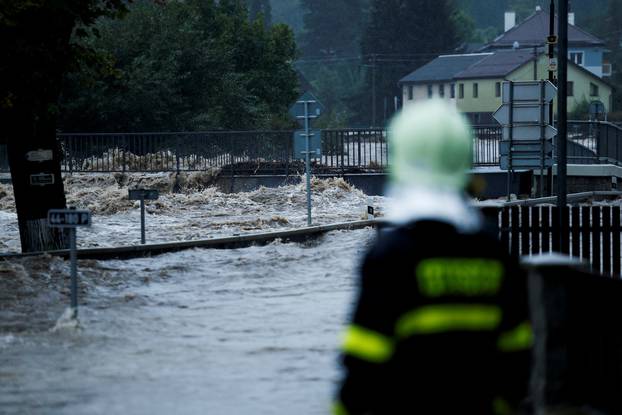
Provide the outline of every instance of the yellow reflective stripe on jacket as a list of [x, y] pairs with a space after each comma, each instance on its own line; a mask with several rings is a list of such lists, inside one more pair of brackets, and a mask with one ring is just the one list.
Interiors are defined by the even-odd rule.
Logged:
[[386, 361], [393, 355], [394, 345], [392, 339], [380, 333], [355, 325], [351, 325], [346, 332], [343, 348], [344, 353], [351, 355], [360, 359], [375, 363], [381, 363]]
[[533, 345], [533, 331], [530, 322], [524, 322], [512, 330], [502, 333], [499, 337], [497, 345], [499, 350], [507, 352], [518, 351], [528, 349]]
[[333, 403], [332, 410], [332, 415], [349, 415], [349, 413], [343, 403], [339, 401]]
[[498, 306], [476, 304], [472, 305], [468, 304], [444, 304], [442, 305], [433, 305], [421, 307], [406, 314], [397, 321], [395, 332], [398, 337], [406, 337], [417, 334], [430, 334], [454, 331], [481, 331], [492, 330], [498, 327], [501, 320], [502, 314], [501, 310]]

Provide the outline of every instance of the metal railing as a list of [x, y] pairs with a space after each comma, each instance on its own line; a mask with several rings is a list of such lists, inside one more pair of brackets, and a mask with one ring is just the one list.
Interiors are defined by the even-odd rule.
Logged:
[[[302, 169], [300, 161], [295, 159], [293, 152], [293, 131], [254, 131], [232, 132], [213, 131], [209, 132], [183, 133], [75, 134], [62, 134], [58, 136], [63, 153], [62, 168], [63, 172], [137, 172], [198, 171], [213, 168], [220, 168], [232, 174], [288, 174], [298, 172]], [[317, 171], [359, 171], [382, 172], [389, 166], [389, 158], [386, 129], [330, 129], [322, 131], [321, 156], [313, 156], [312, 161]], [[609, 163], [622, 165], [622, 128], [607, 122], [569, 121], [568, 126], [568, 162], [572, 164], [598, 164]], [[502, 129], [499, 125], [473, 126], [474, 143], [473, 166], [499, 166], [499, 143], [502, 138]], [[10, 171], [5, 147], [0, 144], [0, 172]]]
[[247, 132], [158, 133], [104, 134], [60, 134], [59, 138], [64, 157], [62, 163], [62, 170], [66, 172], [148, 172], [171, 171], [198, 171], [216, 168], [240, 169], [240, 172], [256, 169], [252, 164], [263, 163], [263, 166], [271, 166], [291, 159], [291, 131], [254, 131]]
[[497, 125], [488, 125], [486, 126], [473, 126], [473, 135], [474, 139], [473, 152], [473, 166], [494, 166], [499, 165], [499, 143], [502, 138], [502, 128]]
[[319, 162], [322, 166], [344, 170], [359, 169], [377, 171], [381, 171], [388, 167], [388, 150], [386, 136], [386, 130], [382, 129], [332, 129], [322, 131], [322, 154]]

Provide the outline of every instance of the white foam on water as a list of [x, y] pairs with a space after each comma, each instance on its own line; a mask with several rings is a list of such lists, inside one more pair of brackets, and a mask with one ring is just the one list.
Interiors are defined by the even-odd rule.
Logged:
[[61, 316], [59, 317], [54, 326], [50, 331], [53, 333], [62, 332], [75, 332], [81, 330], [82, 328], [75, 309], [71, 307], [67, 307]]
[[[177, 180], [181, 187], [180, 193], [172, 193], [176, 179], [173, 173], [145, 174], [76, 174], [64, 177], [67, 205], [90, 210], [93, 214], [93, 227], [78, 230], [78, 243], [80, 247], [106, 247], [138, 244], [140, 240], [140, 216], [139, 201], [128, 201], [128, 189], [135, 187], [155, 188], [160, 191], [160, 200], [146, 202], [146, 234], [148, 243], [194, 240], [265, 231], [290, 229], [306, 226], [306, 187], [304, 183], [273, 188], [262, 187], [251, 192], [225, 193], [212, 185], [215, 171], [182, 174]], [[340, 178], [319, 179], [314, 177], [311, 183], [313, 224], [324, 224], [362, 219], [366, 217], [366, 206], [373, 202], [377, 217], [383, 214], [386, 197], [369, 197]], [[0, 235], [0, 251], [19, 251], [19, 234], [16, 224], [16, 217], [9, 204], [3, 205], [0, 198], [0, 225], [9, 231]], [[13, 196], [9, 186], [5, 186], [6, 199]]]

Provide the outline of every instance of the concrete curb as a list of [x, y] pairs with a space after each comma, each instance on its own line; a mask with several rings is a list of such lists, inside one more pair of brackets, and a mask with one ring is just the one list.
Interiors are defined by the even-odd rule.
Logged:
[[[79, 249], [76, 256], [80, 259], [126, 259], [146, 257], [196, 248], [209, 249], [224, 249], [241, 248], [256, 245], [264, 245], [279, 239], [288, 242], [299, 242], [318, 237], [328, 232], [336, 230], [351, 230], [377, 226], [378, 220], [356, 221], [314, 226], [290, 230], [251, 234], [203, 240], [128, 246], [109, 248], [97, 248]], [[22, 254], [0, 254], [0, 260], [7, 259], [21, 258], [46, 254], [68, 258], [70, 250], [56, 250], [58, 251], [37, 252]]]

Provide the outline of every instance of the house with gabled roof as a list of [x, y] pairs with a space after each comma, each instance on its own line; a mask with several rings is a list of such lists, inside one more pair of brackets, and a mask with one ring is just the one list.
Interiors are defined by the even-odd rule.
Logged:
[[[548, 58], [541, 49], [531, 50], [527, 49], [501, 49], [491, 52], [467, 55], [448, 55], [440, 56], [400, 80], [404, 106], [411, 105], [421, 100], [436, 98], [444, 99], [452, 103], [475, 124], [494, 124], [492, 114], [501, 104], [501, 85], [505, 80], [520, 81], [547, 79], [548, 73]], [[585, 102], [599, 101], [604, 104], [606, 112], [609, 112], [612, 100], [612, 88], [608, 82], [573, 62], [569, 62], [568, 71], [568, 108], [570, 112]]]
[[[534, 13], [519, 24], [515, 25], [515, 12], [505, 12], [505, 32], [483, 47], [480, 51], [490, 51], [502, 49], [543, 47], [549, 34], [549, 27], [550, 13], [538, 8]], [[600, 77], [611, 75], [611, 66], [604, 59], [604, 54], [608, 51], [605, 46], [605, 42], [597, 37], [580, 28], [574, 24], [574, 14], [570, 13], [569, 17], [568, 34], [568, 56], [571, 61]], [[557, 36], [557, 18], [555, 18], [555, 33]]]
[[[454, 104], [475, 124], [495, 124], [491, 114], [501, 105], [501, 84], [507, 80], [520, 81], [548, 79], [548, 60], [543, 47], [547, 36], [548, 14], [539, 10], [524, 22], [527, 26], [510, 27], [505, 33], [483, 48], [480, 53], [453, 55], [442, 55], [407, 75], [399, 81], [404, 106], [410, 105], [420, 100], [435, 98], [445, 99]], [[612, 87], [602, 75], [602, 64], [599, 72], [595, 66], [588, 66], [588, 56], [604, 52], [604, 43], [596, 38], [575, 27], [572, 31], [569, 26], [569, 33], [573, 33], [572, 50], [581, 51], [583, 57], [579, 60], [573, 55], [569, 55], [568, 75], [568, 110], [572, 113], [580, 104], [598, 101], [603, 103], [606, 112], [611, 111], [612, 99]], [[528, 35], [523, 28], [531, 30], [536, 34]], [[520, 47], [519, 40], [524, 42], [525, 48]], [[542, 24], [543, 28], [536, 30], [537, 24]], [[536, 38], [542, 34], [539, 45]], [[546, 17], [546, 25], [542, 22]]]

